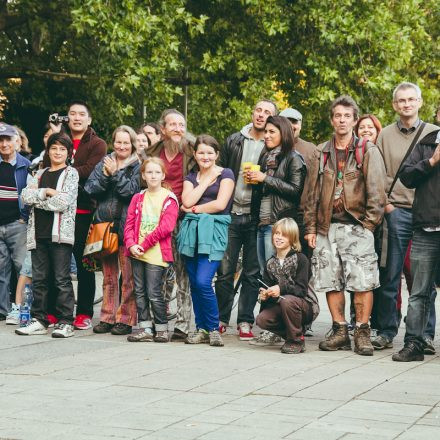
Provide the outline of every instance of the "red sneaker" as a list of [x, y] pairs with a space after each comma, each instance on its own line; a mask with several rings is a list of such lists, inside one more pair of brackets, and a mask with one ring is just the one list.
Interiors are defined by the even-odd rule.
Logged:
[[222, 334], [226, 333], [227, 329], [226, 325], [225, 325], [221, 323], [219, 326], [218, 330], [220, 334]]
[[73, 323], [74, 328], [80, 330], [87, 330], [92, 328], [92, 323], [91, 318], [90, 316], [81, 314], [82, 315], [77, 315]]
[[57, 324], [59, 320], [55, 316], [51, 314], [47, 314], [47, 319], [49, 322], [49, 326], [50, 328], [54, 326], [54, 324]]
[[254, 335], [251, 330], [252, 326], [248, 323], [246, 322], [242, 322], [238, 324], [239, 335], [239, 339], [243, 341], [248, 341], [253, 339]]

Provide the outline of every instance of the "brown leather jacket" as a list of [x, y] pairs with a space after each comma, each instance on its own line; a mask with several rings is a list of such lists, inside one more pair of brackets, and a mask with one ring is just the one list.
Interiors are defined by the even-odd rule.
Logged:
[[[358, 166], [355, 155], [355, 145], [357, 145], [357, 137], [354, 142], [349, 148], [349, 152], [344, 172], [344, 203], [346, 211], [356, 220], [366, 228], [373, 232], [376, 227], [382, 222], [386, 202], [385, 185], [385, 170], [382, 157], [377, 147], [370, 142], [367, 143], [363, 157], [362, 165]], [[306, 234], [316, 234], [327, 235], [331, 223], [337, 171], [333, 140], [319, 145], [310, 170], [308, 193], [308, 202], [305, 207], [304, 219], [306, 226]], [[328, 154], [328, 159], [322, 171], [323, 160], [320, 159], [324, 152]]]

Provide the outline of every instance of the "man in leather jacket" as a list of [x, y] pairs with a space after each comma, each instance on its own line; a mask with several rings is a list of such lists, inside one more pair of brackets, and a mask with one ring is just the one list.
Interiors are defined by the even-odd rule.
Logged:
[[234, 296], [234, 279], [240, 250], [243, 248], [243, 260], [242, 283], [239, 300], [237, 321], [240, 340], [251, 340], [254, 336], [251, 330], [254, 319], [254, 310], [258, 295], [258, 285], [259, 267], [257, 255], [257, 226], [251, 215], [252, 185], [244, 181], [243, 170], [243, 164], [251, 162], [256, 165], [264, 145], [264, 131], [266, 120], [269, 116], [277, 114], [277, 106], [270, 100], [259, 100], [255, 106], [252, 115], [252, 123], [247, 125], [240, 131], [228, 137], [224, 146], [220, 153], [219, 166], [233, 170], [236, 182], [233, 205], [231, 213], [232, 221], [229, 227], [228, 238], [228, 246], [217, 274], [217, 279], [215, 288], [218, 302], [220, 319], [220, 332], [224, 332], [229, 322]]
[[353, 129], [358, 118], [359, 110], [354, 100], [348, 96], [342, 96], [333, 101], [331, 108], [331, 123], [334, 129], [334, 135], [330, 141], [318, 146], [320, 152], [313, 164], [310, 173], [308, 193], [308, 203], [305, 208], [306, 238], [310, 247], [314, 249], [312, 260], [312, 284], [316, 290], [325, 291], [333, 323], [332, 330], [327, 338], [319, 344], [319, 348], [326, 351], [343, 350], [351, 350], [351, 343], [345, 318], [345, 290], [355, 292], [356, 325], [354, 334], [355, 352], [362, 355], [373, 355], [373, 347], [370, 340], [370, 328], [368, 323], [373, 302], [373, 290], [379, 286], [379, 274], [376, 254], [374, 248], [374, 229], [382, 220], [386, 198], [384, 187], [384, 167], [382, 158], [376, 146], [369, 142], [364, 145], [354, 136]]
[[429, 133], [417, 144], [402, 166], [399, 176], [403, 184], [408, 188], [415, 188], [415, 194], [412, 212], [413, 242], [411, 250], [411, 272], [414, 280], [409, 299], [406, 321], [406, 331], [403, 349], [392, 356], [393, 361], [407, 362], [424, 360], [424, 352], [426, 348], [425, 329], [430, 315], [432, 288], [440, 258], [440, 209], [438, 201], [438, 192], [440, 185], [440, 130]]

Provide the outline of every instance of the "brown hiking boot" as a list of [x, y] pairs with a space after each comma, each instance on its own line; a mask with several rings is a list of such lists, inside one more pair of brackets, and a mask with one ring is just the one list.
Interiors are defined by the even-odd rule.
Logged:
[[347, 350], [351, 350], [351, 343], [348, 332], [348, 324], [340, 324], [336, 322], [333, 322], [332, 328], [327, 334], [325, 340], [319, 343], [319, 349], [325, 351]]
[[361, 324], [360, 327], [356, 326], [354, 332], [354, 344], [355, 346], [354, 351], [358, 354], [366, 356], [372, 356], [374, 349], [370, 337], [370, 328], [368, 324]]

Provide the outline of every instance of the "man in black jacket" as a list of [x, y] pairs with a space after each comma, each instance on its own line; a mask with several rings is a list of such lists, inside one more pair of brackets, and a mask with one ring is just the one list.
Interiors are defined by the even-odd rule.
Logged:
[[218, 270], [215, 288], [218, 302], [220, 319], [220, 333], [225, 332], [230, 318], [234, 296], [234, 279], [240, 250], [243, 246], [243, 260], [242, 283], [238, 307], [237, 321], [240, 340], [251, 340], [254, 336], [251, 330], [254, 319], [254, 310], [258, 295], [258, 286], [259, 266], [257, 254], [257, 226], [251, 217], [251, 207], [252, 185], [244, 181], [243, 164], [250, 163], [257, 164], [259, 157], [264, 145], [264, 128], [268, 117], [277, 114], [277, 106], [270, 100], [259, 100], [255, 106], [252, 115], [252, 123], [247, 125], [239, 132], [235, 133], [228, 137], [220, 155], [219, 165], [233, 170], [236, 182], [233, 205], [231, 213], [232, 221], [229, 227], [227, 250]]
[[429, 316], [432, 287], [440, 259], [440, 206], [439, 202], [440, 176], [440, 129], [428, 134], [416, 146], [405, 162], [399, 175], [401, 181], [407, 188], [416, 188], [413, 206], [413, 228], [414, 232], [411, 253], [411, 272], [413, 280], [413, 284], [408, 303], [408, 308], [406, 320], [406, 331], [403, 349], [392, 356], [393, 360], [403, 362], [424, 360], [424, 350], [426, 343], [424, 339], [424, 332]]

